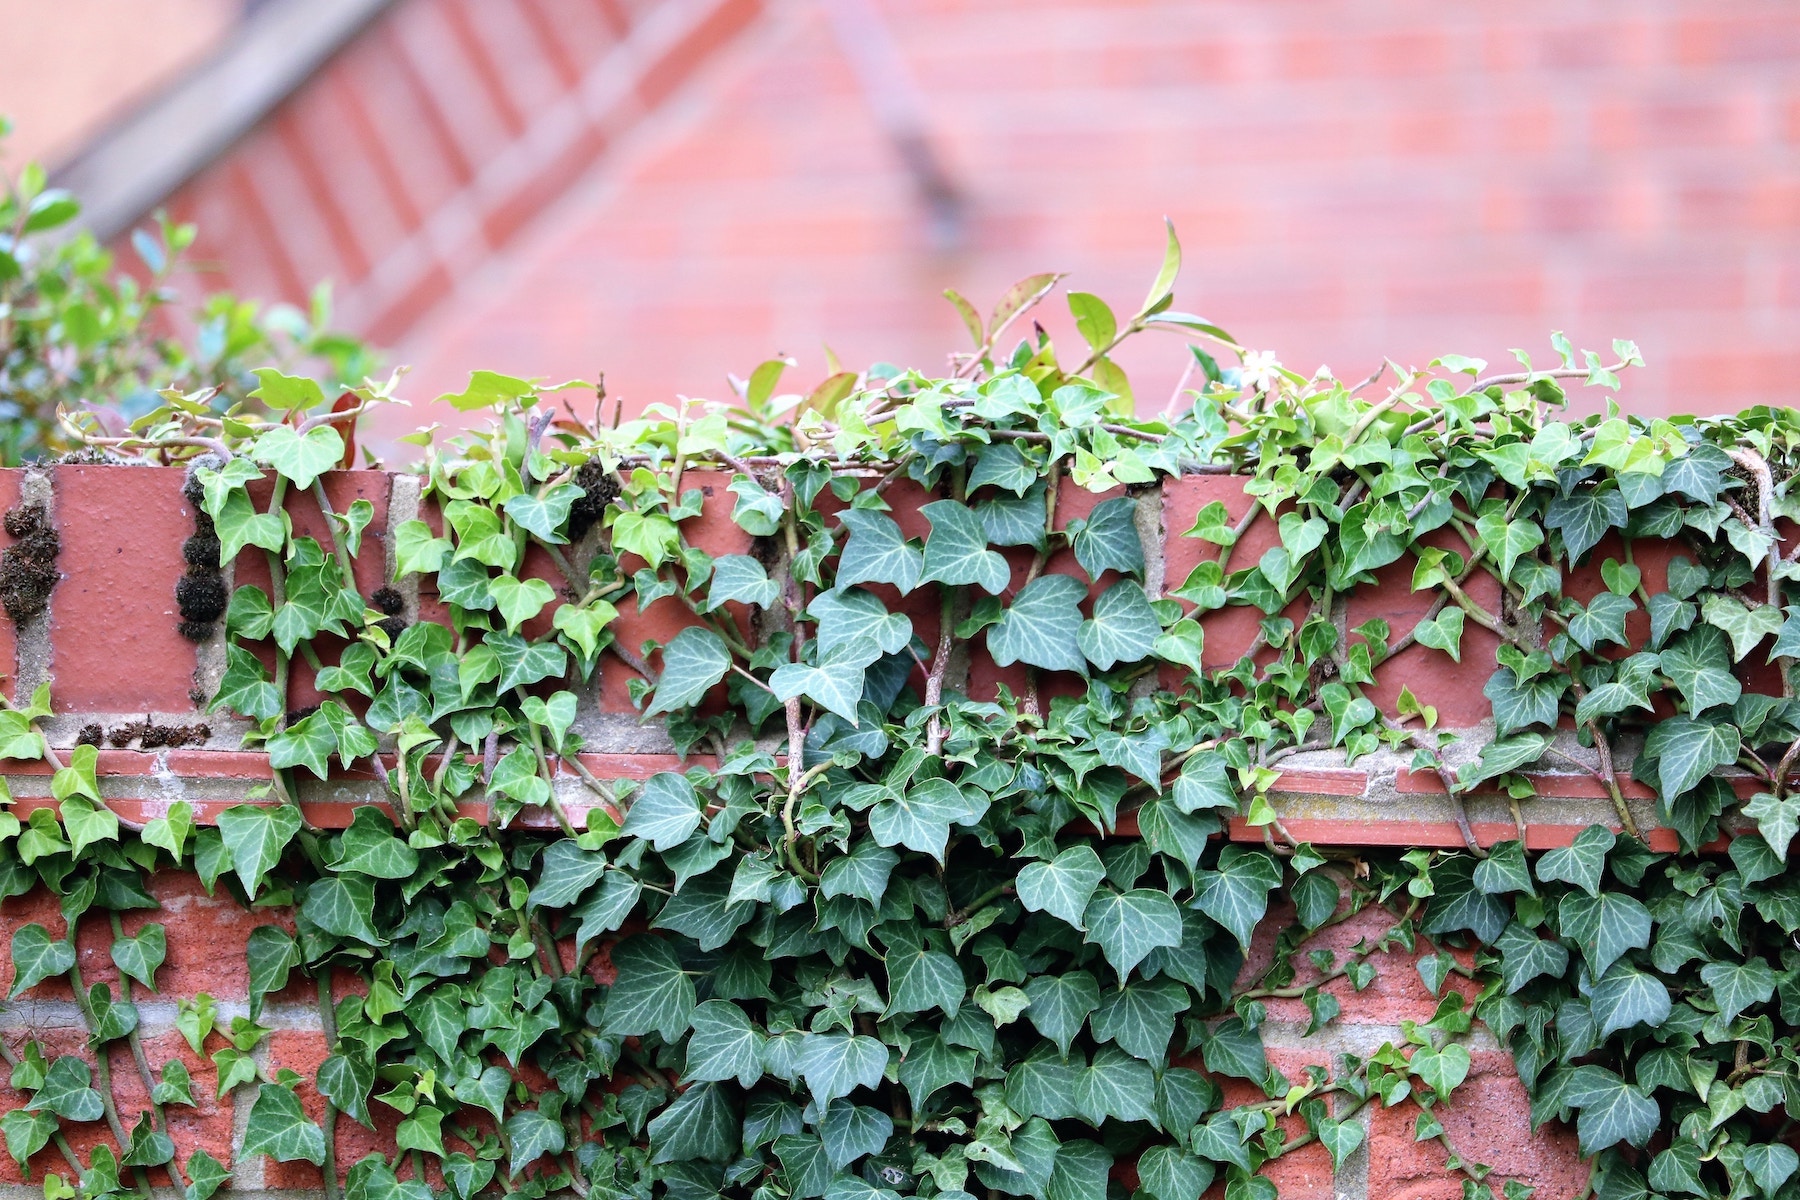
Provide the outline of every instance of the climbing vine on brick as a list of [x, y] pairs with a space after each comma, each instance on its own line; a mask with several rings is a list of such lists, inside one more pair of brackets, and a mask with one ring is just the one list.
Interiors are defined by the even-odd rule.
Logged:
[[[1780, 523], [1800, 515], [1787, 491], [1799, 422], [1785, 409], [1707, 421], [1563, 416], [1565, 383], [1614, 389], [1639, 354], [1629, 343], [1500, 371], [1456, 355], [1352, 384], [1295, 375], [1171, 304], [1180, 255], [1172, 231], [1162, 272], [1129, 318], [1085, 292], [1067, 295], [1083, 346], [1012, 332], [1058, 278], [1022, 280], [987, 317], [953, 294], [975, 345], [944, 379], [882, 366], [780, 396], [781, 361], [759, 366], [734, 404], [654, 407], [629, 422], [582, 419], [594, 391], [478, 372], [448, 403], [488, 423], [441, 444], [421, 435], [424, 515], [391, 529], [394, 580], [365, 598], [351, 567], [374, 515], [366, 500], [334, 512], [323, 484], [358, 413], [394, 398], [392, 380], [338, 403], [309, 380], [264, 371], [254, 404], [219, 412], [209, 394], [175, 395], [121, 439], [69, 418], [93, 448], [186, 463], [224, 564], [260, 555], [271, 583], [232, 591], [216, 712], [241, 718], [275, 770], [269, 793], [200, 826], [184, 801], [141, 830], [124, 829], [99, 795], [91, 745], [59, 755], [38, 731], [49, 695], [0, 711], [0, 754], [53, 760], [60, 815], [0, 816], [0, 896], [46, 887], [60, 897], [66, 937], [34, 922], [13, 931], [14, 993], [67, 976], [97, 1047], [128, 1041], [150, 1108], [122, 1111], [99, 1058], [6, 1050], [24, 1103], [0, 1119], [8, 1150], [22, 1163], [53, 1143], [62, 1155], [48, 1200], [146, 1191], [159, 1173], [202, 1200], [227, 1178], [205, 1151], [177, 1154], [167, 1113], [194, 1098], [186, 1068], [148, 1060], [134, 1030], [166, 949], [160, 925], [124, 938], [118, 912], [153, 905], [144, 877], [178, 869], [272, 916], [249, 941], [249, 1012], [226, 1018], [208, 997], [183, 1002], [179, 1026], [250, 1104], [244, 1153], [325, 1165], [326, 1191], [364, 1200], [515, 1194], [877, 1200], [900, 1195], [1095, 1200], [1132, 1185], [1148, 1200], [1269, 1200], [1268, 1162], [1316, 1140], [1338, 1166], [1362, 1144], [1367, 1106], [1407, 1106], [1471, 1198], [1531, 1191], [1458, 1153], [1434, 1112], [1467, 1077], [1478, 1023], [1512, 1051], [1539, 1120], [1572, 1120], [1602, 1196], [1800, 1196], [1787, 1109], [1800, 1082], [1800, 876], [1786, 862], [1800, 810], [1787, 788], [1800, 740], [1790, 669], [1800, 641]], [[1283, 758], [1320, 751], [1410, 761], [1451, 793], [1530, 795], [1534, 764], [1574, 766], [1610, 789], [1618, 820], [1543, 854], [1461, 824], [1466, 850], [1366, 853], [1298, 841], [1266, 795]], [[1338, 980], [1366, 989], [1386, 948], [1413, 950], [1439, 1008], [1394, 1043], [1287, 1074], [1271, 1065], [1261, 1035], [1271, 998], [1302, 999], [1315, 1031], [1340, 1015]], [[1454, 740], [1409, 690], [1389, 712], [1372, 695], [1375, 666], [1415, 643], [1456, 660], [1471, 626], [1501, 641], [1486, 744]], [[1169, 595], [1147, 565], [1132, 488], [1193, 472], [1240, 474], [1257, 503], [1238, 518], [1213, 503], [1185, 533], [1219, 548]], [[577, 756], [580, 696], [618, 671], [691, 765], [638, 781], [596, 778]], [[303, 976], [314, 980], [330, 1054], [310, 1078], [261, 1066], [262, 1005]], [[1192, 341], [1182, 402], [1151, 418], [1111, 355], [1124, 338], [1160, 330]], [[309, 824], [297, 777], [373, 770], [388, 796], [335, 832]], [[1432, 606], [1412, 629], [1346, 621], [1347, 598], [1399, 562]], [[743, 553], [702, 551], [700, 468], [723, 471]], [[1209, 666], [1202, 616], [1229, 607], [1260, 610], [1259, 635], [1237, 662]], [[82, 925], [110, 925], [122, 988], [82, 987], [73, 944]], [[1652, 851], [1620, 784], [1626, 769], [1653, 788], [1679, 851]], [[398, 1119], [391, 1154], [342, 1161], [337, 1119]], [[971, 642], [1015, 674], [981, 702], [963, 692], [955, 661]], [[1341, 953], [1314, 944], [1318, 931], [1377, 909], [1385, 932]], [[666, 644], [622, 642], [625, 612], [683, 614]], [[326, 538], [298, 535], [284, 504], [308, 490], [327, 517]], [[104, 1119], [118, 1143], [80, 1159], [64, 1129]], [[1680, 544], [1664, 584], [1633, 559], [1644, 540]], [[1113, 495], [1073, 520], [1056, 512], [1064, 483]], [[1254, 563], [1232, 554], [1258, 521], [1280, 536]], [[296, 662], [325, 698], [288, 711]], [[1245, 970], [1252, 938], [1280, 929], [1270, 964]], [[437, 598], [441, 620], [406, 608], [411, 587]], [[513, 824], [542, 809], [560, 833]], [[1261, 841], [1220, 837], [1234, 816]], [[458, 808], [485, 795], [489, 821]]]

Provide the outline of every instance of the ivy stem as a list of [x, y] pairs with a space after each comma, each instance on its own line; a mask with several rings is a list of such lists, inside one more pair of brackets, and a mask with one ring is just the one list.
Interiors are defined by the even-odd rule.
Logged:
[[352, 591], [358, 591], [352, 559], [337, 530], [334, 510], [327, 495], [322, 476], [313, 480], [312, 492], [324, 518], [327, 535], [340, 568], [344, 587]]
[[[527, 718], [526, 725], [540, 776], [546, 784], [548, 791], [546, 806], [550, 809], [565, 835], [572, 839], [579, 836], [555, 792], [555, 784], [543, 746], [542, 737], [538, 725]], [[522, 685], [514, 688], [515, 695], [522, 704], [527, 697]]]
[[[81, 913], [68, 917], [67, 941], [76, 958], [69, 970], [70, 984], [90, 1037], [94, 1054], [94, 1073], [95, 1089], [101, 1097], [106, 1122], [118, 1143], [120, 1154], [126, 1153], [130, 1142], [119, 1115], [112, 1087], [109, 1046], [98, 1039], [98, 1021], [79, 967], [78, 932]], [[148, 1173], [143, 1167], [136, 1167], [133, 1174], [140, 1188], [146, 1195], [151, 1194]]]
[[[164, 1106], [155, 1100], [156, 1081], [143, 1048], [139, 1030], [135, 1026], [127, 1035], [127, 1042], [139, 1075], [146, 1089], [154, 1129], [168, 1134], [168, 1127]], [[166, 1167], [176, 1186], [185, 1190], [188, 1185], [175, 1157], [171, 1157]], [[125, 1003], [134, 1003], [131, 978], [121, 969], [119, 978], [121, 997]], [[121, 919], [117, 910], [109, 910], [110, 924], [115, 941], [125, 937]]]
[[992, 887], [974, 899], [966, 908], [951, 913], [946, 919], [945, 924], [946, 928], [952, 928], [969, 920], [973, 915], [986, 907], [991, 903], [1013, 892], [1015, 887], [1014, 883], [1010, 881]]
[[[286, 602], [284, 563], [280, 552], [264, 549], [270, 576], [271, 612], [278, 612]], [[277, 643], [275, 650], [274, 686], [281, 711], [276, 719], [284, 725], [288, 702], [289, 657]], [[283, 509], [288, 482], [287, 478], [278, 473], [273, 483], [269, 511], [273, 515], [279, 515]]]
[[[320, 1093], [324, 1104], [321, 1123], [324, 1139], [325, 1157], [322, 1172], [326, 1200], [339, 1200], [339, 1176], [336, 1151], [335, 1132], [337, 1109], [332, 1100]], [[316, 976], [316, 1005], [328, 1054], [337, 1052], [338, 1035], [335, 1018], [335, 1007], [331, 992], [331, 969], [324, 965]]]
[[[1758, 529], [1769, 541], [1765, 567], [1767, 596], [1766, 603], [1779, 609], [1783, 599], [1780, 579], [1781, 561], [1780, 542], [1774, 526], [1773, 511], [1775, 488], [1771, 469], [1766, 459], [1752, 447], [1740, 446], [1726, 452], [1756, 480], [1758, 495]], [[1794, 689], [1789, 670], [1791, 659], [1784, 655], [1779, 661], [1784, 698], [1793, 698]]]
[[1222, 574], [1226, 573], [1235, 548], [1241, 541], [1251, 525], [1256, 522], [1263, 510], [1263, 505], [1253, 498], [1250, 506], [1244, 515], [1231, 529], [1232, 537], [1231, 542], [1222, 547], [1219, 556], [1216, 561]]
[[940, 711], [943, 685], [952, 651], [952, 637], [955, 624], [956, 598], [954, 591], [947, 586], [939, 584], [941, 596], [939, 637], [927, 677], [924, 701], [926, 707], [933, 710], [928, 722], [927, 739], [927, 754], [934, 759], [941, 754], [944, 737], [943, 719]]
[[562, 761], [568, 764], [577, 774], [592, 792], [609, 805], [616, 807], [617, 798], [613, 790], [604, 784], [581, 762], [578, 754], [562, 755]]
[[795, 873], [811, 881], [817, 878], [802, 864], [797, 846], [798, 834], [794, 819], [799, 798], [805, 789], [804, 753], [805, 731], [802, 723], [799, 698], [795, 696], [784, 702], [788, 735], [787, 767], [789, 778], [788, 790], [782, 809], [782, 818], [784, 830], [783, 846], [784, 854]]

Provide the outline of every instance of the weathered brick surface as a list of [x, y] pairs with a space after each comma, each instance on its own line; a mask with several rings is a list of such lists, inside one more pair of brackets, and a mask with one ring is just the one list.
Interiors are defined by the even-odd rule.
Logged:
[[181, 493], [185, 472], [172, 468], [120, 468], [80, 465], [55, 467], [54, 489], [62, 547], [57, 566], [64, 577], [53, 592], [51, 612], [52, 665], [56, 680], [52, 695], [59, 712], [178, 713], [194, 710], [195, 645], [180, 635], [175, 588], [185, 569], [180, 546], [193, 532], [193, 510]]
[[[1507, 1055], [1501, 1051], [1474, 1051], [1470, 1075], [1449, 1100], [1433, 1109], [1455, 1151], [1467, 1160], [1491, 1165], [1496, 1194], [1502, 1180], [1516, 1180], [1539, 1189], [1534, 1195], [1542, 1200], [1567, 1200], [1581, 1193], [1588, 1171], [1580, 1160], [1573, 1131], [1554, 1125], [1533, 1133], [1530, 1124], [1530, 1101]], [[1434, 1140], [1421, 1143], [1414, 1140], [1414, 1112], [1404, 1108], [1373, 1111], [1370, 1121], [1368, 1196], [1412, 1200], [1456, 1200], [1463, 1195], [1459, 1183], [1445, 1176], [1445, 1146]]]

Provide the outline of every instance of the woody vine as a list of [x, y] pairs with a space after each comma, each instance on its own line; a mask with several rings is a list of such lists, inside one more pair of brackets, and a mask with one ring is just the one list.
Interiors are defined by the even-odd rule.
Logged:
[[[1084, 344], [1070, 355], [1018, 321], [1057, 287], [1054, 275], [1022, 280], [987, 317], [953, 294], [974, 343], [942, 379], [895, 369], [835, 373], [809, 395], [777, 395], [783, 363], [759, 366], [732, 405], [685, 404], [603, 422], [590, 390], [480, 373], [447, 403], [489, 419], [479, 431], [424, 447], [418, 480], [436, 520], [392, 529], [396, 582], [421, 581], [448, 615], [409, 621], [358, 589], [352, 566], [374, 515], [365, 501], [334, 512], [322, 483], [360, 412], [395, 399], [397, 380], [360, 387], [344, 405], [307, 378], [265, 369], [250, 403], [173, 390], [122, 437], [75, 413], [66, 428], [95, 451], [185, 464], [225, 564], [258, 554], [271, 581], [230, 594], [225, 673], [211, 708], [241, 718], [275, 771], [269, 792], [200, 826], [184, 802], [141, 829], [126, 828], [101, 798], [94, 747], [54, 748], [39, 729], [52, 698], [16, 696], [0, 715], [0, 756], [51, 761], [58, 809], [0, 816], [0, 897], [50, 889], [67, 929], [16, 928], [12, 995], [66, 977], [97, 1050], [125, 1041], [148, 1106], [121, 1105], [107, 1060], [3, 1043], [18, 1103], [0, 1119], [13, 1158], [42, 1165], [47, 1200], [147, 1193], [163, 1179], [203, 1200], [229, 1177], [206, 1150], [179, 1151], [167, 1120], [201, 1082], [147, 1055], [136, 1028], [167, 948], [159, 923], [124, 937], [120, 912], [156, 906], [145, 879], [182, 870], [271, 916], [249, 941], [249, 1012], [227, 1018], [208, 996], [182, 1000], [178, 1028], [250, 1104], [244, 1154], [321, 1164], [328, 1195], [373, 1200], [512, 1194], [882, 1200], [900, 1195], [1102, 1200], [1128, 1180], [1149, 1200], [1274, 1198], [1266, 1163], [1318, 1141], [1337, 1167], [1363, 1143], [1362, 1109], [1405, 1105], [1471, 1198], [1531, 1191], [1459, 1153], [1434, 1113], [1467, 1077], [1478, 1024], [1512, 1051], [1538, 1121], [1573, 1121], [1599, 1196], [1800, 1196], [1790, 1110], [1800, 1086], [1800, 874], [1786, 862], [1800, 810], [1788, 788], [1800, 741], [1791, 670], [1800, 635], [1782, 538], [1799, 423], [1789, 409], [1678, 421], [1563, 416], [1566, 386], [1613, 388], [1640, 357], [1629, 343], [1498, 371], [1458, 355], [1354, 383], [1292, 374], [1171, 304], [1180, 251], [1171, 230], [1163, 270], [1128, 319], [1086, 292], [1066, 296]], [[1586, 770], [1611, 791], [1617, 820], [1539, 855], [1518, 836], [1453, 852], [1362, 853], [1298, 842], [1266, 796], [1284, 758], [1393, 756], [1439, 776], [1449, 794], [1531, 794], [1530, 767]], [[1417, 969], [1442, 1004], [1395, 1043], [1288, 1074], [1271, 1066], [1261, 1035], [1270, 998], [1301, 998], [1317, 1031], [1340, 1014], [1334, 980], [1361, 991], [1390, 947], [1426, 952]], [[1369, 694], [1378, 664], [1415, 643], [1457, 659], [1471, 624], [1501, 640], [1485, 745], [1460, 745], [1409, 692], [1387, 712]], [[1212, 504], [1185, 533], [1219, 548], [1169, 595], [1147, 573], [1131, 489], [1194, 471], [1240, 475], [1256, 503], [1239, 519]], [[595, 778], [579, 760], [578, 693], [618, 671], [692, 765], [638, 782]], [[264, 1001], [305, 977], [331, 1054], [310, 1078], [259, 1066]], [[1160, 331], [1189, 341], [1191, 366], [1177, 403], [1153, 417], [1111, 356], [1125, 338]], [[388, 796], [338, 832], [314, 827], [296, 798], [298, 775], [373, 769]], [[1345, 622], [1348, 597], [1403, 560], [1433, 606], [1411, 630]], [[711, 556], [694, 545], [697, 468], [722, 471], [754, 553]], [[1263, 614], [1250, 654], [1208, 668], [1203, 615], [1231, 605]], [[955, 657], [970, 642], [1023, 675], [985, 702], [958, 691]], [[623, 607], [685, 611], [688, 625], [664, 645], [622, 645], [615, 626]], [[1653, 787], [1679, 851], [1652, 851], [1618, 783], [1625, 771]], [[370, 1126], [397, 1117], [392, 1153], [342, 1161], [338, 1116]], [[76, 937], [109, 928], [121, 990], [80, 979]], [[1315, 933], [1377, 909], [1384, 932], [1341, 954], [1315, 947]], [[304, 491], [328, 514], [329, 537], [297, 536], [284, 503]], [[889, 503], [899, 483], [926, 492], [924, 537], [908, 536]], [[1654, 591], [1632, 550], [1648, 538], [1681, 546]], [[1113, 495], [1075, 521], [1056, 513], [1063, 482]], [[1232, 552], [1255, 522], [1275, 525], [1280, 542], [1251, 563]], [[287, 711], [294, 663], [315, 673], [318, 708]], [[94, 1121], [114, 1135], [78, 1156], [65, 1131]], [[1571, 572], [1598, 557], [1603, 589], [1578, 599]], [[1246, 971], [1252, 940], [1278, 929], [1271, 965]], [[1219, 837], [1231, 815], [1262, 833], [1259, 845]], [[514, 827], [526, 809], [552, 813], [558, 834]], [[559, 765], [581, 776], [581, 804], [557, 787]], [[458, 801], [486, 796], [490, 820], [462, 816]], [[1744, 686], [1766, 661], [1773, 687]]]

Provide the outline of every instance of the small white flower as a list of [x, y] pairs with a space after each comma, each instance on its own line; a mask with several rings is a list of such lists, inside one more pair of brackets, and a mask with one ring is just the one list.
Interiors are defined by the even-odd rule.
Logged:
[[1240, 369], [1240, 376], [1243, 387], [1248, 390], [1266, 390], [1272, 387], [1278, 377], [1281, 364], [1272, 351], [1254, 351], [1247, 353]]

